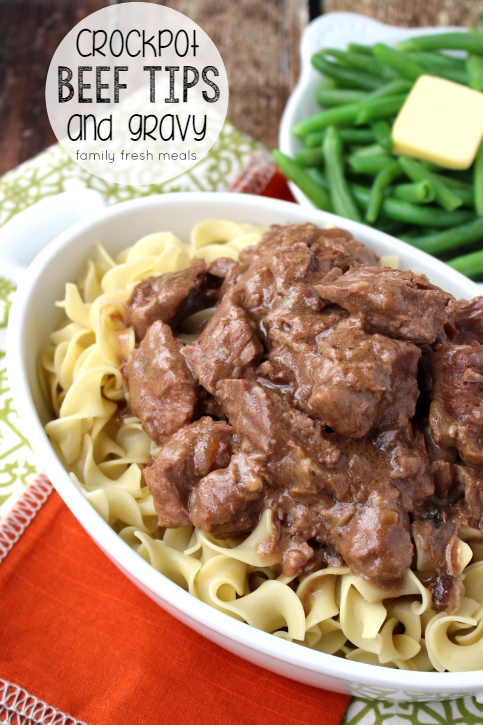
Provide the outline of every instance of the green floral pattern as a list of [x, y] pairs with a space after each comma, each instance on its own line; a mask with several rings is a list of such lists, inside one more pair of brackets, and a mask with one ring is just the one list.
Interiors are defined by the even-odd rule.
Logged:
[[[57, 144], [0, 179], [0, 226], [13, 216], [46, 196], [77, 188], [91, 188], [103, 194], [109, 204], [162, 192], [205, 190], [226, 190], [229, 183], [240, 171], [247, 157], [258, 145], [227, 122], [220, 137], [208, 156], [188, 172], [173, 180], [148, 187], [120, 187], [93, 176], [73, 162]], [[9, 388], [5, 360], [5, 330], [15, 287], [11, 281], [0, 277], [0, 518], [5, 515], [37, 472], [34, 456], [20, 427]], [[341, 725], [403, 725], [409, 723], [413, 725], [483, 725], [483, 704], [479, 704], [475, 698], [466, 698], [445, 702], [414, 703], [410, 702], [393, 703], [372, 699], [357, 698], [352, 700]], [[360, 692], [367, 697], [376, 696], [376, 692]]]

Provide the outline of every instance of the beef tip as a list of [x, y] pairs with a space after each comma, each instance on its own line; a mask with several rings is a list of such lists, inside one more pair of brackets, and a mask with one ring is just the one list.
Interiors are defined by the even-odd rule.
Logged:
[[258, 323], [273, 308], [274, 301], [277, 297], [274, 275], [268, 266], [261, 262], [257, 262], [245, 268], [246, 270], [238, 279], [235, 289], [244, 307], [250, 314], [251, 318]]
[[409, 532], [409, 518], [407, 512], [402, 508], [398, 491], [394, 486], [388, 484], [371, 493], [365, 504], [360, 506], [348, 525], [339, 532], [339, 549], [344, 559], [353, 572], [370, 579], [374, 582], [386, 582], [401, 578], [412, 564], [413, 548]]
[[433, 343], [441, 332], [448, 318], [448, 304], [453, 299], [451, 295], [431, 284], [425, 275], [417, 275], [410, 271], [403, 272], [384, 267], [373, 267], [357, 265], [333, 282], [320, 284], [316, 288], [322, 298], [338, 304], [350, 312], [361, 316], [368, 330], [416, 343]]
[[417, 364], [421, 353], [418, 347], [410, 343], [397, 341], [381, 335], [370, 335], [363, 330], [358, 318], [349, 318], [346, 311], [331, 307], [318, 311], [322, 306], [314, 291], [312, 298], [306, 294], [303, 285], [298, 285], [284, 298], [284, 302], [265, 318], [264, 323], [268, 330], [269, 357], [257, 371], [258, 375], [269, 379], [289, 402], [312, 417], [316, 417], [339, 433], [353, 437], [362, 437], [375, 427], [402, 427], [413, 417], [419, 392], [417, 384]]
[[244, 266], [239, 264], [234, 260], [228, 257], [222, 257], [215, 260], [207, 265], [207, 273], [223, 280], [234, 271], [241, 267], [244, 271]]
[[305, 281], [312, 286], [329, 279], [335, 279], [353, 263], [357, 260], [371, 261], [376, 264], [377, 258], [373, 252], [354, 240], [351, 234], [340, 229], [322, 230], [310, 224], [274, 227], [263, 236], [263, 241], [254, 247], [249, 247], [242, 251], [239, 258], [250, 265], [245, 273], [238, 279], [237, 290], [242, 296], [244, 305], [258, 322], [273, 309], [280, 300], [295, 284]]
[[202, 259], [195, 259], [190, 266], [178, 272], [164, 274], [156, 277], [149, 277], [135, 286], [126, 305], [128, 322], [134, 329], [138, 340], [142, 340], [151, 324], [158, 320], [175, 327], [182, 318], [211, 305], [216, 301], [217, 293], [206, 289], [206, 265]]
[[223, 407], [230, 423], [234, 427], [241, 442], [245, 442], [251, 451], [267, 457], [267, 467], [282, 485], [299, 488], [313, 488], [311, 481], [311, 461], [318, 467], [332, 468], [340, 459], [340, 450], [331, 443], [319, 424], [303, 415], [288, 404], [275, 392], [265, 388], [257, 382], [246, 380], [224, 380], [218, 387], [217, 396]]
[[214, 470], [225, 468], [229, 463], [234, 447], [232, 427], [224, 422], [205, 417], [194, 423], [183, 428], [173, 435], [163, 447], [154, 464], [143, 471], [147, 485], [153, 497], [155, 509], [158, 516], [160, 526], [166, 527], [190, 526], [189, 501], [191, 491], [199, 482]]
[[433, 347], [428, 344], [420, 344], [421, 354], [418, 365], [418, 385], [421, 391], [422, 392], [426, 393], [431, 391], [433, 383], [431, 358], [434, 351]]
[[201, 415], [208, 416], [215, 418], [215, 419], [226, 420], [226, 416], [225, 415], [222, 407], [215, 397], [202, 388], [200, 388], [201, 397], [200, 404]]
[[338, 245], [326, 247], [318, 241], [310, 245], [304, 242], [298, 242], [287, 248], [283, 248], [274, 252], [265, 262], [270, 268], [274, 277], [276, 290], [278, 295], [284, 295], [291, 289], [294, 284], [305, 281], [313, 286], [329, 279], [335, 279], [350, 267], [353, 258], [347, 254], [345, 247]]
[[274, 277], [276, 289], [278, 294], [282, 295], [292, 287], [295, 283], [303, 281], [310, 276], [315, 265], [315, 258], [314, 254], [308, 245], [304, 243], [297, 243], [286, 249], [278, 250], [272, 255], [269, 265], [272, 271]]
[[428, 422], [425, 420], [421, 427], [431, 463], [431, 470], [434, 481], [434, 493], [437, 499], [441, 501], [445, 501], [453, 495], [453, 485], [457, 452], [456, 448], [445, 449], [438, 445], [434, 440], [431, 429]]
[[454, 326], [456, 334], [449, 335], [451, 342], [456, 337], [456, 341], [459, 345], [469, 341], [476, 341], [483, 344], [483, 296], [479, 296], [469, 300], [463, 300], [455, 301], [449, 306], [450, 316], [450, 321]]
[[[397, 444], [378, 447], [368, 440], [354, 441], [325, 433], [320, 425], [293, 408], [276, 393], [255, 382], [244, 380], [225, 380], [220, 384], [217, 394], [230, 422], [236, 430], [243, 452], [258, 454], [265, 486], [265, 506], [273, 510], [281, 526], [284, 553], [283, 564], [284, 571], [294, 573], [294, 566], [306, 567], [311, 555], [309, 549], [301, 545], [315, 539], [319, 544], [335, 546], [355, 571], [371, 580], [388, 581], [402, 576], [410, 565], [413, 549], [409, 534], [409, 520], [405, 503], [413, 505], [410, 497], [401, 493], [398, 487], [416, 488], [414, 480], [420, 473], [414, 469], [423, 460], [418, 452], [411, 463], [399, 460], [398, 478], [390, 480]], [[351, 540], [352, 545], [343, 544]]]
[[317, 350], [317, 340], [319, 336], [337, 325], [348, 317], [348, 312], [339, 308], [325, 307], [317, 293], [308, 284], [302, 283], [293, 286], [280, 303], [263, 321], [263, 327], [267, 336], [266, 343], [269, 350], [268, 359], [263, 362], [257, 371], [260, 381], [270, 381], [288, 402], [312, 417], [317, 417], [317, 413], [309, 402], [312, 393], [314, 372], [322, 361]]
[[432, 358], [434, 381], [430, 411], [430, 424], [434, 441], [443, 448], [457, 448], [461, 457], [467, 465], [479, 471], [483, 471], [483, 347], [476, 345], [439, 345]]
[[193, 489], [189, 503], [190, 517], [195, 527], [207, 532], [219, 539], [250, 533], [256, 527], [263, 505], [264, 486], [261, 468], [256, 456], [252, 456], [242, 453], [237, 453], [232, 457], [228, 467], [213, 472], [202, 478], [198, 486]]
[[207, 265], [207, 272], [210, 277], [218, 280], [218, 285], [221, 285], [219, 296], [220, 301], [226, 293], [231, 289], [234, 288], [242, 274], [247, 270], [246, 266], [238, 264], [237, 262], [230, 258], [219, 258]]
[[334, 307], [326, 308], [318, 293], [307, 283], [298, 283], [293, 285], [279, 301], [277, 305], [263, 320], [263, 327], [268, 338], [268, 347], [275, 345], [278, 333], [285, 333], [287, 341], [292, 340], [296, 343], [306, 342], [315, 347], [318, 335], [336, 325], [342, 319], [348, 318], [348, 312]]
[[[422, 433], [415, 432], [409, 424], [405, 429], [385, 431], [374, 436], [358, 439], [350, 439], [334, 434], [334, 440], [343, 454], [343, 463], [337, 470], [337, 474], [345, 476], [349, 489], [343, 501], [348, 513], [348, 502], [354, 505], [354, 513], [345, 520], [332, 519], [332, 509], [327, 512], [331, 527], [331, 537], [351, 570], [372, 581], [382, 583], [401, 577], [410, 565], [413, 553], [413, 547], [409, 533], [409, 514], [434, 491], [429, 460]], [[344, 513], [337, 503], [334, 507], [336, 517]]]
[[460, 606], [462, 586], [459, 568], [458, 551], [458, 537], [453, 523], [447, 519], [446, 513], [434, 508], [412, 523], [412, 534], [417, 550], [418, 557], [417, 562], [418, 576], [422, 582], [432, 592], [432, 607], [437, 611], [444, 611], [448, 614], [454, 614]]
[[375, 428], [402, 428], [414, 415], [419, 392], [417, 382], [417, 366], [422, 351], [414, 344], [393, 339], [377, 334], [370, 335], [365, 332], [357, 319], [350, 318], [319, 337], [317, 349], [322, 359], [313, 373], [313, 389], [309, 403], [323, 422], [339, 433], [351, 437], [363, 437]]
[[132, 351], [125, 370], [129, 388], [130, 406], [134, 414], [140, 418], [143, 429], [157, 444], [163, 443], [168, 437], [193, 420], [197, 416], [200, 399], [200, 388], [181, 353], [182, 345], [173, 335], [170, 327], [162, 322], [158, 321], [150, 326], [138, 349]]
[[465, 523], [471, 527], [483, 531], [483, 474], [463, 465], [456, 465], [454, 468], [454, 479], [455, 483], [454, 488], [460, 492], [464, 497], [459, 503], [458, 507], [465, 517]]
[[292, 224], [282, 226], [274, 225], [262, 236], [262, 240], [258, 245], [244, 249], [240, 254], [240, 260], [247, 264], [263, 261], [267, 262], [274, 252], [287, 249], [298, 243], [304, 243], [313, 249], [317, 256], [334, 255], [347, 269], [350, 263], [356, 262], [372, 264], [377, 264], [378, 257], [373, 251], [355, 240], [350, 232], [338, 228], [326, 229], [321, 229], [310, 223]]
[[281, 249], [289, 248], [299, 241], [304, 241], [310, 239], [317, 227], [309, 223], [301, 223], [303, 224], [272, 225], [269, 230], [262, 235], [262, 240], [257, 245], [247, 247], [240, 252], [239, 259], [244, 263], [250, 265], [256, 262], [267, 262], [271, 257], [273, 253]]
[[247, 313], [239, 303], [239, 299], [236, 292], [232, 291], [226, 295], [205, 328], [198, 340], [184, 348], [183, 353], [196, 374], [202, 386], [211, 393], [215, 393], [218, 381], [228, 378], [237, 378], [253, 375], [263, 352], [263, 348], [255, 332], [256, 326], [250, 319]]
[[377, 450], [379, 454], [372, 464], [373, 473], [378, 469], [380, 475], [386, 476], [399, 491], [404, 508], [411, 513], [427, 498], [434, 494], [434, 484], [432, 470], [424, 435], [421, 430], [414, 430], [410, 423], [402, 429], [382, 431], [373, 435], [371, 441]]

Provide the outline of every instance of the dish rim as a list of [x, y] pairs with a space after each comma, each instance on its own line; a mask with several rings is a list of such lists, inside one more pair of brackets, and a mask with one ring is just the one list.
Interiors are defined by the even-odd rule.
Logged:
[[[253, 651], [308, 672], [325, 675], [346, 682], [349, 688], [351, 682], [397, 692], [408, 690], [418, 694], [441, 692], [443, 698], [445, 694], [477, 692], [482, 690], [481, 671], [450, 673], [428, 673], [397, 670], [355, 662], [312, 650], [276, 637], [229, 617], [197, 599], [172, 582], [137, 555], [104, 521], [73, 483], [51, 446], [38, 415], [29, 386], [22, 351], [22, 336], [26, 322], [25, 315], [30, 302], [33, 284], [53, 261], [59, 251], [75, 242], [77, 236], [85, 232], [95, 233], [96, 224], [138, 209], [159, 205], [190, 205], [191, 201], [216, 203], [220, 210], [220, 217], [228, 218], [230, 213], [223, 213], [223, 206], [246, 206], [246, 212], [256, 214], [257, 208], [273, 210], [274, 223], [283, 219], [285, 210], [305, 221], [308, 215], [317, 224], [332, 222], [348, 229], [357, 236], [357, 231], [369, 232], [365, 225], [343, 219], [333, 214], [279, 200], [249, 195], [218, 192], [177, 192], [127, 201], [109, 208], [96, 218], [80, 222], [52, 241], [31, 264], [21, 280], [12, 306], [7, 333], [7, 368], [10, 382], [20, 420], [35, 453], [53, 484], [82, 526], [115, 563], [145, 590], [150, 591], [185, 616], [229, 640]], [[373, 236], [393, 245], [395, 254], [409, 250], [416, 260], [420, 259], [426, 267], [435, 267], [468, 288], [469, 295], [478, 294], [478, 287], [465, 277], [438, 260], [378, 230], [369, 230]]]

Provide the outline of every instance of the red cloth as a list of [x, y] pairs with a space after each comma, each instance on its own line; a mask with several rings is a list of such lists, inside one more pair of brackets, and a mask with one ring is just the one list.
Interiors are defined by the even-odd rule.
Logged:
[[286, 679], [246, 662], [205, 639], [166, 613], [123, 576], [86, 534], [55, 491], [0, 565], [0, 678], [19, 685], [32, 695], [61, 711], [92, 725], [338, 725], [350, 700], [348, 696], [327, 692]]
[[245, 193], [265, 196], [293, 202], [296, 202], [291, 192], [286, 179], [276, 165], [271, 155], [267, 151], [257, 150], [250, 155], [242, 171], [233, 181], [230, 186], [230, 191], [238, 193]]

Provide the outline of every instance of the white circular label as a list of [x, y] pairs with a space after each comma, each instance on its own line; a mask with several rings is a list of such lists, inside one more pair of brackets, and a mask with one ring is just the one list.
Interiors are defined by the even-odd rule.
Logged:
[[57, 138], [70, 157], [91, 173], [108, 181], [126, 185], [148, 185], [167, 181], [187, 171], [206, 155], [220, 134], [226, 117], [228, 101], [228, 80], [221, 56], [208, 35], [193, 21], [171, 8], [148, 3], [134, 2], [109, 6], [91, 14], [72, 29], [57, 48], [50, 65], [46, 83], [46, 104], [50, 121]]

